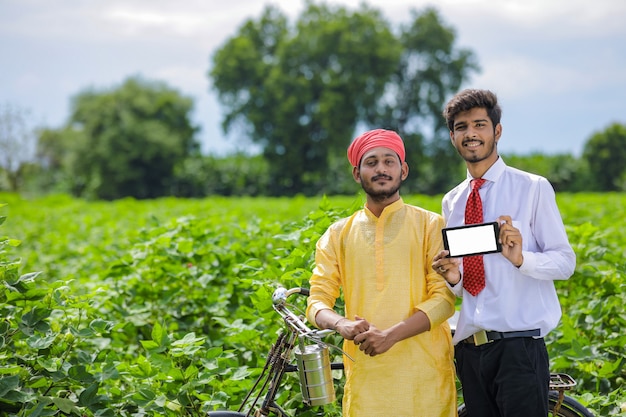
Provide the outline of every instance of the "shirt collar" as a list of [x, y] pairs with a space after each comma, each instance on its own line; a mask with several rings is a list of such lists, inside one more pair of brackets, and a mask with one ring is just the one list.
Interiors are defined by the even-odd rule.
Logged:
[[[404, 205], [404, 203], [402, 197], [399, 198], [399, 199], [384, 208], [380, 216], [380, 218], [381, 218], [397, 211], [401, 209]], [[365, 211], [369, 217], [370, 216], [376, 218], [374, 215], [367, 206], [367, 202], [364, 206]]]
[[[500, 155], [495, 162], [485, 173], [482, 178], [490, 182], [496, 182], [502, 175], [505, 171], [506, 165]], [[474, 179], [471, 175], [468, 169], [467, 174], [467, 178], [468, 184], [473, 179]]]

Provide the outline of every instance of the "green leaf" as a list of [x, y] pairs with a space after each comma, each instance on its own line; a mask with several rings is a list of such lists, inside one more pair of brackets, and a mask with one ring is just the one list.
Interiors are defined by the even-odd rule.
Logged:
[[181, 253], [186, 253], [184, 254], [191, 253], [193, 250], [194, 242], [191, 240], [183, 240], [177, 242], [177, 250]]
[[39, 350], [48, 348], [52, 343], [56, 340], [57, 334], [50, 334], [45, 336], [33, 335], [27, 339], [27, 343], [31, 348]]
[[90, 385], [79, 394], [79, 405], [88, 407], [98, 402], [98, 398], [97, 394], [99, 386], [98, 382]]
[[235, 372], [235, 373], [229, 378], [234, 381], [247, 379], [246, 378], [250, 375], [250, 372], [247, 367], [239, 367]]
[[141, 340], [140, 342], [145, 349], [148, 350], [155, 350], [160, 347], [155, 341], [151, 340]]
[[75, 414], [80, 416], [81, 414], [79, 409], [75, 406], [74, 402], [69, 399], [65, 398], [53, 398], [53, 401], [56, 406], [63, 412], [69, 414]]
[[68, 371], [68, 375], [73, 379], [82, 383], [92, 383], [94, 380], [94, 376], [87, 370], [86, 366], [82, 365], [75, 365], [70, 367]]
[[151, 388], [143, 387], [136, 391], [131, 394], [131, 398], [136, 401], [140, 405], [145, 406], [156, 398], [155, 392]]
[[35, 306], [32, 310], [22, 316], [22, 324], [28, 327], [34, 327], [40, 322], [48, 318], [51, 314], [51, 310], [47, 308], [43, 308], [39, 306]]
[[16, 375], [0, 378], [0, 397], [4, 397], [9, 391], [18, 389], [19, 385], [19, 377]]
[[170, 345], [170, 340], [164, 329], [158, 322], [154, 324], [151, 335], [153, 341], [160, 347], [166, 347]]
[[89, 326], [94, 332], [102, 334], [103, 333], [108, 333], [114, 325], [114, 323], [110, 321], [101, 319], [96, 319], [92, 321], [91, 321], [89, 325]]

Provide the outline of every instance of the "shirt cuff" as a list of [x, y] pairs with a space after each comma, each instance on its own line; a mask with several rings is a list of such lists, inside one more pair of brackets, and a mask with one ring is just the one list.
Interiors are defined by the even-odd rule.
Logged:
[[322, 302], [318, 301], [313, 303], [308, 307], [306, 314], [308, 322], [313, 325], [316, 327], [319, 327], [316, 322], [315, 318], [319, 311], [326, 309], [328, 309], [333, 310]]
[[522, 274], [528, 275], [537, 268], [537, 259], [534, 253], [527, 251], [522, 252], [523, 259], [522, 263], [518, 269]]
[[446, 284], [452, 293], [456, 295], [458, 297], [462, 296], [463, 286], [463, 279], [461, 275], [461, 278], [454, 286], [450, 284], [450, 283], [446, 281]]

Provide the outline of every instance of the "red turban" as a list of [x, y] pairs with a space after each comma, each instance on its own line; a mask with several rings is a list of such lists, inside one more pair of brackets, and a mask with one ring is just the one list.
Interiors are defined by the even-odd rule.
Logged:
[[402, 163], [405, 159], [405, 150], [402, 138], [394, 131], [382, 129], [376, 129], [364, 133], [353, 140], [347, 151], [347, 155], [350, 162], [354, 167], [359, 166], [361, 159], [366, 152], [377, 147], [384, 147], [395, 151], [399, 156]]

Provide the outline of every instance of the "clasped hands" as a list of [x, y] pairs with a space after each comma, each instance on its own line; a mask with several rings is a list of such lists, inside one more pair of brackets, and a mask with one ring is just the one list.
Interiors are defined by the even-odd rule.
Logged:
[[344, 319], [339, 322], [336, 327], [336, 331], [341, 334], [344, 339], [351, 340], [358, 346], [361, 351], [370, 356], [375, 356], [383, 353], [387, 351], [392, 347], [394, 343], [388, 336], [386, 331], [377, 328], [365, 319], [356, 315], [355, 320]]

